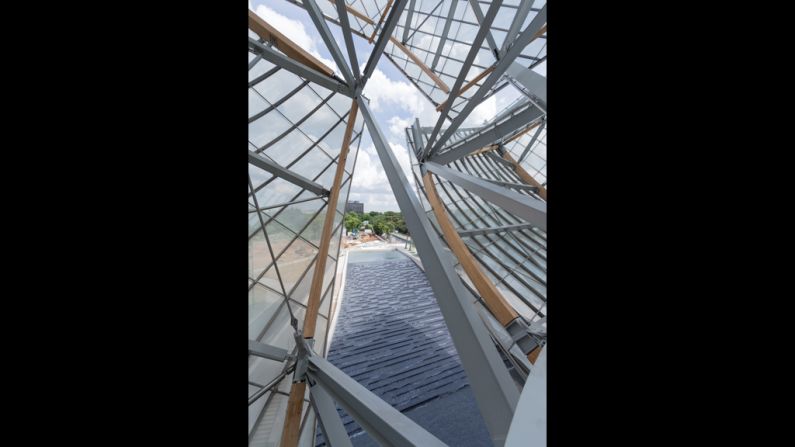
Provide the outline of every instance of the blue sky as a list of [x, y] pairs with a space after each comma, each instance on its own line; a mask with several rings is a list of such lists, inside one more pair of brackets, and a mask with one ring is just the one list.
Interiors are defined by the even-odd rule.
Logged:
[[[370, 100], [371, 108], [383, 131], [409, 179], [413, 181], [410, 171], [410, 159], [407, 151], [404, 130], [417, 117], [423, 125], [428, 126], [435, 124], [438, 114], [433, 106], [387, 59], [382, 57], [366, 86], [364, 93]], [[249, 1], [249, 7], [285, 35], [331, 67], [337, 67], [305, 10], [283, 0]], [[366, 131], [361, 144], [354, 174], [350, 200], [357, 200], [365, 204], [365, 211], [400, 211], [369, 136]], [[353, 36], [358, 60], [363, 69], [374, 46], [357, 36]], [[337, 25], [329, 23], [329, 27], [340, 47], [346, 55], [342, 33]]]
[[[433, 104], [386, 58], [382, 56], [364, 89], [364, 95], [370, 99], [370, 107], [409, 180], [413, 184], [404, 129], [410, 126], [417, 117], [422, 126], [434, 126], [439, 116]], [[262, 1], [249, 1], [249, 8], [307, 51], [317, 57], [328, 66], [336, 69], [335, 63], [306, 11], [302, 8], [283, 0], [266, 0]], [[395, 211], [399, 210], [369, 134], [365, 132], [357, 159], [350, 196], [350, 200], [357, 200], [365, 204], [365, 211]], [[519, 92], [509, 86], [485, 100], [475, 108], [463, 123], [461, 127], [471, 127], [479, 125], [490, 119], [519, 96]], [[361, 71], [366, 64], [374, 46], [354, 34], [353, 39]], [[327, 22], [330, 30], [347, 60], [343, 36], [338, 26]], [[463, 52], [460, 57], [469, 49], [461, 44], [461, 48], [450, 48], [450, 52]]]

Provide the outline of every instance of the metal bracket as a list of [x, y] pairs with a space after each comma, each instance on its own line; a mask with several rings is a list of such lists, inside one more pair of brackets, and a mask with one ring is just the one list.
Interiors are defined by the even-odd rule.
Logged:
[[529, 327], [520, 316], [509, 323], [506, 327], [507, 330], [513, 340], [523, 353], [528, 354], [543, 343], [543, 338], [529, 332]]
[[306, 374], [309, 362], [308, 360], [314, 345], [314, 339], [307, 339], [303, 337], [303, 333], [299, 330], [294, 333], [295, 342], [298, 349], [293, 377], [293, 383], [298, 383], [306, 381]]

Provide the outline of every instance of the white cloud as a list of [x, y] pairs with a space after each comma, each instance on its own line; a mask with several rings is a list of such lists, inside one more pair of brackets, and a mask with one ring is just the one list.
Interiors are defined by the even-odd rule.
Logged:
[[414, 85], [404, 81], [396, 81], [389, 78], [380, 69], [376, 68], [366, 85], [363, 92], [366, 97], [370, 99], [370, 106], [373, 111], [390, 110], [398, 109], [408, 113], [413, 118], [419, 118], [421, 124], [427, 126], [435, 123], [439, 115], [432, 104]]
[[405, 128], [412, 126], [412, 120], [408, 119], [403, 119], [396, 115], [389, 119], [388, 123], [389, 125], [389, 130], [394, 137], [399, 138], [405, 138]]
[[[357, 200], [363, 202], [367, 211], [388, 211], [400, 211], [395, 199], [386, 175], [374, 146], [370, 145], [361, 147], [357, 159], [350, 196], [350, 200]], [[410, 158], [406, 148], [403, 145], [389, 142], [391, 149], [413, 189], [415, 184], [411, 169]]]
[[[303, 22], [291, 19], [283, 15], [264, 5], [257, 5], [255, 13], [283, 34], [289, 39], [318, 59], [324, 64], [333, 69], [339, 76], [341, 74], [335, 62], [320, 55], [317, 44], [319, 39], [312, 37], [307, 31]], [[324, 45], [321, 39], [319, 44]], [[249, 9], [252, 5], [249, 1]]]
[[497, 113], [497, 99], [495, 95], [492, 96], [483, 101], [476, 107], [472, 111], [462, 124], [462, 127], [475, 127], [483, 125], [487, 121], [494, 118]]

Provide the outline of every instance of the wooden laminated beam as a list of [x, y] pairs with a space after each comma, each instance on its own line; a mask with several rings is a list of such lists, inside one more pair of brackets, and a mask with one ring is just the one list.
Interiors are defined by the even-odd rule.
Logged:
[[514, 165], [514, 169], [518, 176], [523, 180], [529, 184], [538, 188], [537, 195], [541, 197], [545, 202], [547, 199], [547, 192], [546, 188], [542, 185], [528, 173], [521, 165], [516, 162], [510, 154], [506, 149], [503, 154], [503, 158], [507, 161]]
[[479, 149], [471, 154], [469, 155], [475, 155], [480, 154], [494, 150], [498, 148], [500, 146], [497, 144], [493, 144], [480, 149]]
[[293, 383], [289, 397], [284, 427], [281, 440], [280, 447], [292, 447], [297, 446], [300, 436], [300, 425], [303, 408], [303, 404], [306, 388], [306, 382], [301, 382], [297, 383]]
[[536, 361], [540, 353], [543, 348], [540, 346], [538, 346], [528, 354], [528, 360], [529, 360], [531, 364], [535, 364]]
[[[501, 294], [494, 283], [484, 273], [454, 227], [439, 197], [429, 171], [423, 177], [423, 182], [428, 200], [444, 236], [445, 241], [480, 294], [483, 301], [500, 324], [506, 327], [519, 316], [519, 315]], [[526, 355], [529, 361], [534, 364], [540, 352], [540, 346]]]
[[468, 248], [455, 229], [452, 224], [446, 210], [439, 197], [429, 171], [423, 177], [423, 182], [428, 199], [444, 236], [445, 241], [454, 254], [479, 293], [486, 305], [498, 321], [504, 326], [516, 319], [519, 315], [501, 294], [494, 284], [485, 274], [478, 265]]
[[449, 87], [428, 67], [409, 49], [406, 47], [398, 40], [392, 36], [390, 36], [390, 41], [397, 47], [407, 55], [414, 63], [418, 65], [420, 69], [428, 75], [444, 93], [449, 93]]
[[391, 6], [393, 2], [393, 0], [388, 0], [387, 4], [382, 13], [379, 21], [377, 25], [375, 25], [372, 35], [369, 37], [368, 41], [372, 44], [376, 34], [376, 32], [378, 28], [383, 22], [386, 16], [387, 12]]
[[[355, 16], [362, 20], [371, 25], [374, 25], [374, 22], [368, 17], [346, 3], [345, 2], [345, 6], [346, 10]], [[335, 0], [329, 0], [332, 4], [336, 4]]]
[[[358, 111], [358, 102], [354, 99], [352, 103], [337, 165], [323, 225], [316, 263], [314, 268], [303, 326], [303, 338], [308, 339], [314, 339], [317, 317], [320, 305], [322, 288], [330, 244], [335, 216], [337, 212], [337, 206], [352, 134]], [[288, 402], [288, 408], [282, 436], [281, 447], [296, 447], [300, 434], [300, 421], [306, 387], [305, 382], [299, 382], [292, 385]]]
[[[449, 93], [449, 87], [419, 58], [409, 49], [406, 47], [398, 40], [391, 35], [389, 38], [391, 42], [416, 64], [417, 64], [422, 71], [425, 72], [444, 93]], [[346, 4], [346, 10], [356, 17], [357, 17], [369, 24], [377, 27], [371, 19], [354, 8]], [[374, 29], [373, 36], [367, 38], [370, 43], [373, 43], [372, 37], [376, 34]], [[386, 9], [391, 5], [387, 5], [384, 14], [386, 13]], [[334, 0], [329, 0], [333, 3], [334, 3]], [[385, 16], [382, 15], [382, 21]]]
[[536, 122], [529, 126], [524, 130], [518, 133], [504, 142], [503, 144], [505, 144], [513, 141], [519, 138], [531, 130], [537, 127], [541, 124], [541, 120], [536, 121]]
[[292, 59], [329, 76], [333, 76], [334, 71], [325, 65], [294, 42], [289, 39], [257, 15], [254, 11], [248, 10], [248, 27], [263, 39], [270, 42], [283, 53]]
[[[495, 68], [496, 64], [489, 67], [474, 78], [470, 81], [459, 91], [457, 96], [459, 96], [473, 86], [483, 78], [492, 72]], [[540, 30], [535, 34], [531, 42], [545, 33], [547, 29], [547, 25], [545, 23]], [[437, 112], [441, 112], [447, 101], [444, 101], [437, 106], [436, 109]]]
[[544, 24], [535, 35], [534, 34], [533, 40], [541, 36], [546, 33], [547, 29], [547, 24]]

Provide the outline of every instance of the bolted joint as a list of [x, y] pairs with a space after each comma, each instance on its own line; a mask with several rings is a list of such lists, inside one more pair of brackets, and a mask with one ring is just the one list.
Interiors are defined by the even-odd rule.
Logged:
[[295, 331], [294, 337], [298, 351], [295, 360], [295, 370], [293, 376], [293, 383], [297, 383], [304, 382], [308, 376], [306, 375], [309, 363], [309, 359], [314, 343], [314, 339], [308, 339], [303, 337], [302, 331]]
[[543, 345], [543, 338], [530, 332], [529, 327], [521, 317], [517, 317], [505, 327], [512, 339], [524, 354], [528, 354], [538, 347]]
[[351, 90], [354, 98], [361, 96], [366, 81], [362, 78], [358, 78], [360, 79], [355, 80], [353, 86]]

